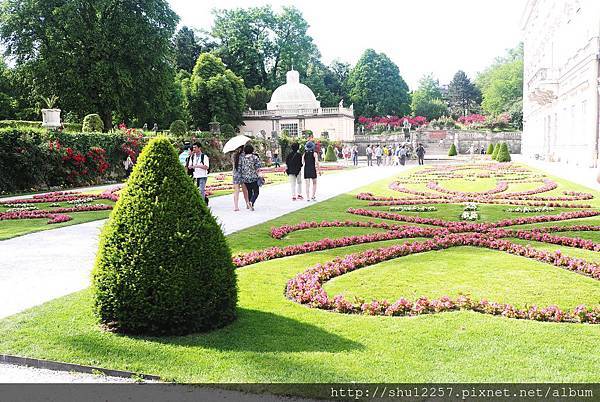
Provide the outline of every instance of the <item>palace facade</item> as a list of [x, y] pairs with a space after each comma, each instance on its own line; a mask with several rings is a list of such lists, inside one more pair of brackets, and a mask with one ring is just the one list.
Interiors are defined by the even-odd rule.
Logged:
[[325, 137], [337, 141], [354, 141], [354, 111], [352, 106], [345, 108], [342, 103], [337, 107], [322, 108], [311, 89], [299, 81], [299, 73], [293, 70], [286, 73], [286, 83], [274, 91], [266, 110], [249, 110], [243, 113], [244, 125], [239, 127], [239, 133], [266, 138], [272, 138], [280, 134], [285, 130], [291, 137], [299, 137], [304, 132], [310, 130], [315, 137]]
[[524, 128], [522, 140], [522, 153], [527, 157], [588, 167], [596, 166], [598, 162], [600, 123], [599, 61], [600, 49], [600, 0], [528, 0], [522, 18], [522, 27], [524, 35], [524, 89], [523, 100]]

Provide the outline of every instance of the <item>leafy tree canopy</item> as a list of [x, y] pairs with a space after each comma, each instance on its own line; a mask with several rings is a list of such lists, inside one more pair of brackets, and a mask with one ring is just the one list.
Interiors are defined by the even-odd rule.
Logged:
[[448, 87], [448, 98], [451, 114], [455, 117], [476, 113], [479, 112], [481, 100], [481, 92], [477, 86], [470, 80], [464, 71], [459, 70], [454, 76]]
[[355, 105], [357, 115], [369, 117], [377, 115], [406, 115], [410, 111], [408, 87], [400, 74], [398, 66], [391, 61], [384, 53], [378, 53], [371, 49], [367, 49], [363, 54], [349, 75], [348, 82], [350, 90], [350, 99]]
[[210, 53], [202, 53], [198, 59], [190, 79], [185, 79], [185, 83], [188, 87], [184, 91], [187, 95], [186, 104], [193, 123], [197, 128], [208, 129], [210, 121], [214, 118], [222, 124], [229, 124], [235, 127], [240, 125], [243, 121], [242, 116], [246, 103], [246, 91], [243, 80], [225, 67], [221, 59]]
[[244, 9], [214, 10], [215, 19], [212, 34], [218, 42], [216, 50], [217, 55], [221, 57], [225, 64], [243, 78], [247, 86], [251, 87], [258, 85], [272, 90], [285, 81], [285, 73], [294, 67], [302, 76], [306, 76], [306, 71], [310, 60], [320, 57], [317, 47], [313, 44], [313, 39], [307, 33], [309, 25], [297, 8], [293, 7], [284, 7], [281, 13], [274, 12], [271, 6], [265, 6]]
[[35, 77], [35, 90], [41, 95], [49, 96], [53, 94], [59, 97], [59, 107], [82, 116], [88, 113], [100, 113], [107, 128], [112, 126], [113, 111], [119, 111], [125, 116], [153, 116], [161, 106], [167, 103], [168, 85], [172, 82], [174, 73], [171, 63], [171, 41], [178, 19], [166, 0], [99, 0], [93, 1], [67, 0], [39, 1], [34, 0], [4, 0], [0, 18], [0, 34], [7, 54], [14, 57], [18, 66], [25, 66], [31, 77]]
[[432, 74], [427, 74], [419, 80], [419, 87], [412, 95], [412, 110], [415, 115], [420, 116], [425, 116], [429, 120], [436, 119], [447, 114], [448, 109], [446, 104], [442, 99], [442, 92], [441, 92], [438, 80], [434, 78]]

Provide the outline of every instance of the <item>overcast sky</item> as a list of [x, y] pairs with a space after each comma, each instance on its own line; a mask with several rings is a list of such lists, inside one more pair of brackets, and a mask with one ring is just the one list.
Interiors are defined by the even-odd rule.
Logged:
[[328, 0], [169, 0], [173, 9], [180, 16], [182, 25], [210, 30], [213, 20], [211, 12], [212, 8], [226, 8], [247, 7], [271, 4], [276, 11], [283, 5], [294, 5], [301, 10], [310, 27], [308, 32], [318, 47], [326, 64], [337, 59], [354, 65], [364, 50], [370, 48], [386, 54], [399, 66], [400, 72], [411, 88], [415, 90], [419, 77], [431, 71], [443, 84], [449, 82], [456, 71], [462, 69], [472, 78], [508, 48], [516, 46], [521, 39], [520, 20], [526, 0], [372, 0], [366, 1]]

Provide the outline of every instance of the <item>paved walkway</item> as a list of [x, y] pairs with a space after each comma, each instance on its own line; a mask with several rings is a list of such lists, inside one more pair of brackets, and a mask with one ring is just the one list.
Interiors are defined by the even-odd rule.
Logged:
[[[57, 229], [34, 233], [0, 242], [0, 318], [9, 316], [25, 309], [85, 288], [89, 285], [90, 272], [93, 265], [98, 243], [98, 233], [105, 220], [101, 220]], [[293, 211], [313, 205], [313, 202], [299, 201], [292, 202], [287, 184], [263, 187], [256, 205], [256, 211], [252, 212], [245, 209], [238, 212], [233, 211], [232, 195], [211, 198], [210, 207], [227, 234], [247, 228]], [[317, 195], [320, 202], [324, 200], [398, 173], [413, 166], [402, 167], [383, 167], [361, 168], [325, 175], [320, 178]]]

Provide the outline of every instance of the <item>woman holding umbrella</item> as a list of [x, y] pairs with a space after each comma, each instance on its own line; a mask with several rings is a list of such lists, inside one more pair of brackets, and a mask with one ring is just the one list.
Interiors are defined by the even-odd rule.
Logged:
[[247, 189], [242, 180], [240, 172], [240, 156], [244, 156], [243, 149], [244, 145], [251, 139], [243, 135], [239, 135], [229, 140], [225, 145], [223, 149], [223, 153], [233, 152], [231, 157], [233, 170], [232, 169], [233, 183], [233, 191], [234, 211], [239, 211], [239, 196], [240, 190], [243, 194], [243, 196], [246, 203], [246, 208], [250, 209], [248, 193]]

